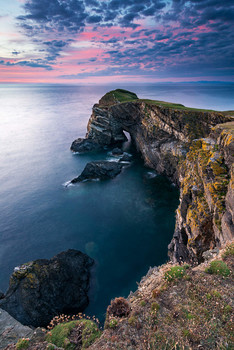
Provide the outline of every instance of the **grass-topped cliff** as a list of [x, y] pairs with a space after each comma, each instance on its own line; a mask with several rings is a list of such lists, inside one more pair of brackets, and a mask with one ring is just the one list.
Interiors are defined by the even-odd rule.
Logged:
[[122, 89], [117, 89], [107, 93], [99, 100], [99, 104], [102, 106], [109, 106], [120, 103], [134, 101], [134, 100], [138, 100], [138, 98], [136, 94], [126, 90]]
[[122, 89], [118, 89], [109, 92], [100, 99], [99, 104], [95, 104], [88, 124], [87, 141], [100, 146], [112, 146], [125, 140], [124, 130], [129, 132], [137, 150], [141, 153], [146, 165], [167, 176], [180, 187], [180, 204], [176, 214], [176, 224], [174, 237], [169, 248], [170, 258], [175, 259], [202, 261], [202, 253], [207, 249], [224, 244], [234, 236], [233, 216], [233, 172], [232, 168], [234, 149], [234, 140], [233, 135], [234, 123], [231, 111], [223, 112], [191, 108], [179, 104], [155, 100], [139, 99], [136, 94]]
[[[182, 104], [157, 100], [143, 99], [139, 99], [137, 95], [134, 93], [127, 90], [121, 89], [117, 89], [109, 92], [104, 95], [99, 101], [99, 105], [103, 106], [107, 106], [109, 107], [116, 104], [128, 102], [133, 102], [138, 103], [143, 102], [149, 105], [154, 105], [177, 110], [182, 110], [206, 112], [217, 112], [217, 111], [209, 109], [205, 109], [193, 108], [185, 106]], [[221, 113], [228, 116], [234, 116], [234, 111], [230, 110], [231, 111], [218, 111]]]

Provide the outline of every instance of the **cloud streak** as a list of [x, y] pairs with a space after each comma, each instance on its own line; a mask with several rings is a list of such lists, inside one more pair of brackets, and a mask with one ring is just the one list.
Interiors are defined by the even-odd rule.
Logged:
[[[234, 28], [233, 24], [234, 12], [234, 4], [232, 0], [165, 0], [41, 0], [25, 0], [23, 7], [24, 13], [17, 17], [20, 28], [34, 43], [37, 47], [38, 56], [23, 60], [18, 59], [18, 50], [13, 50], [14, 62], [3, 60], [1, 65], [19, 65], [50, 70], [59, 68], [58, 77], [65, 79], [82, 79], [89, 76], [133, 75], [142, 75], [151, 77], [188, 76], [200, 77], [209, 75], [210, 77], [225, 76], [229, 77], [233, 74]], [[94, 58], [92, 51], [98, 52]], [[71, 68], [75, 71], [70, 74]]]

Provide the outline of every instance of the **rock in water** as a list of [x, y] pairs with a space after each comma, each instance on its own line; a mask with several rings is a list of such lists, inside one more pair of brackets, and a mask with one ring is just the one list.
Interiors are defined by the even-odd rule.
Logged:
[[71, 150], [74, 152], [84, 153], [89, 152], [101, 151], [103, 148], [102, 146], [95, 141], [91, 139], [90, 139], [79, 138], [74, 141], [73, 142], [71, 146]]
[[31, 262], [16, 268], [10, 279], [10, 283], [9, 288], [4, 299], [0, 301], [0, 307], [5, 310], [13, 317], [24, 325], [30, 325], [35, 327], [47, 325], [55, 315], [61, 314], [81, 312], [88, 306], [88, 295], [90, 271], [90, 267], [93, 265], [94, 261], [85, 254], [76, 250], [68, 250], [57, 255], [50, 260], [42, 259]]
[[112, 155], [116, 156], [123, 155], [123, 153], [122, 149], [119, 148], [117, 147], [112, 150]]
[[97, 179], [101, 180], [112, 179], [118, 175], [121, 171], [123, 165], [117, 162], [101, 161], [94, 161], [96, 162], [91, 162], [87, 163], [81, 175], [71, 181], [71, 183], [81, 182], [84, 181]]

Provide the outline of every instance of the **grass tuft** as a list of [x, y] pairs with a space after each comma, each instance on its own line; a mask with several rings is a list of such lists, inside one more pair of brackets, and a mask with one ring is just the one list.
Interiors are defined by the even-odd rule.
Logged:
[[211, 274], [215, 274], [222, 275], [224, 277], [228, 277], [230, 275], [230, 271], [228, 267], [224, 262], [220, 260], [216, 260], [211, 262], [209, 267], [207, 268], [206, 268], [205, 272]]

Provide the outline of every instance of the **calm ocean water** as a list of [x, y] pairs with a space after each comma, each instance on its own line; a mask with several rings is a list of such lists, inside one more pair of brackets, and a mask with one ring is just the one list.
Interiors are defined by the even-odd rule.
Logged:
[[[76, 138], [84, 136], [92, 105], [98, 101], [103, 94], [117, 86], [88, 86], [84, 87], [51, 85], [13, 85], [1, 84], [0, 89], [0, 169], [0, 289], [5, 291], [8, 285], [9, 277], [14, 267], [28, 261], [40, 258], [49, 258], [58, 253], [69, 248], [78, 249], [87, 253], [96, 260], [95, 274], [92, 282], [90, 306], [87, 311], [102, 318], [106, 307], [114, 296], [127, 296], [130, 290], [136, 290], [136, 283], [147, 271], [149, 267], [165, 262], [167, 258], [167, 246], [172, 236], [174, 227], [174, 212], [178, 204], [178, 191], [163, 176], [157, 176], [154, 180], [146, 178], [149, 171], [139, 158], [112, 181], [81, 184], [66, 188], [62, 185], [80, 173], [87, 162], [96, 159], [105, 159], [108, 154], [92, 155], [73, 155], [69, 150], [71, 142]], [[137, 93], [139, 97], [164, 100], [181, 103], [194, 107], [224, 110], [234, 109], [234, 85], [226, 84], [160, 84], [148, 86], [127, 86], [123, 87]]]

